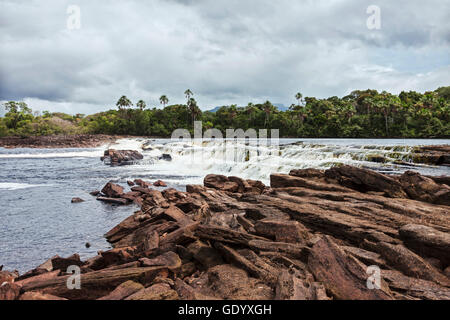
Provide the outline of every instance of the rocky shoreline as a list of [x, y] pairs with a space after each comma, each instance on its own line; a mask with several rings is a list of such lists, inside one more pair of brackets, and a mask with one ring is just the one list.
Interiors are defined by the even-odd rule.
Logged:
[[[0, 271], [0, 299], [43, 300], [65, 299], [140, 300], [180, 299], [187, 300], [235, 299], [266, 300], [392, 300], [450, 300], [450, 186], [441, 183], [449, 178], [432, 179], [411, 171], [399, 176], [388, 176], [369, 170], [348, 166], [341, 166], [326, 170], [294, 170], [289, 174], [272, 174], [270, 187], [258, 181], [209, 174], [204, 180], [204, 185], [188, 185], [185, 193], [174, 189], [156, 190], [153, 186], [165, 186], [159, 182], [153, 184], [140, 180], [127, 182], [132, 191], [126, 192], [124, 187], [109, 183], [95, 195], [137, 203], [140, 209], [104, 235], [114, 248], [85, 261], [76, 254], [68, 258], [54, 257], [36, 268], [20, 276], [16, 272]], [[71, 289], [66, 285], [73, 275], [67, 273], [67, 267], [76, 265], [81, 269], [80, 289]]]
[[98, 135], [78, 134], [80, 135], [66, 135], [44, 136], [36, 136], [23, 138], [19, 137], [0, 137], [0, 147], [9, 148], [44, 148], [48, 149], [61, 148], [90, 148], [99, 147], [107, 143], [113, 143], [118, 139], [125, 138], [122, 136]]

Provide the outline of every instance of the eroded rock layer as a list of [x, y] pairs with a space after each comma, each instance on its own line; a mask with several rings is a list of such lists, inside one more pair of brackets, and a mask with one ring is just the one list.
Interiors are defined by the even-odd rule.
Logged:
[[[131, 192], [125, 194], [121, 187], [109, 183], [102, 191], [108, 197], [130, 201], [139, 199], [140, 209], [104, 235], [114, 248], [84, 262], [76, 255], [67, 258], [54, 257], [39, 267], [21, 276], [7, 271], [1, 271], [0, 299], [104, 299], [121, 300], [184, 299], [193, 300], [216, 299], [271, 299], [296, 300], [362, 299], [366, 300], [391, 299], [450, 299], [449, 265], [450, 261], [450, 224], [449, 187], [410, 171], [401, 176], [389, 176], [359, 168], [344, 166], [327, 170], [293, 170], [290, 175], [276, 174], [271, 175], [271, 186], [266, 186], [259, 181], [208, 174], [203, 185], [188, 185], [185, 193], [173, 189], [153, 190], [150, 183], [134, 180]], [[81, 289], [69, 289], [67, 268], [76, 265], [81, 269]]]

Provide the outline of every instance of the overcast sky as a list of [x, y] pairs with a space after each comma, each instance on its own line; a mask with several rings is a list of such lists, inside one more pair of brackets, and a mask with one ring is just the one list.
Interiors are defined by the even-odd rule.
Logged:
[[[114, 107], [120, 95], [126, 95], [134, 102], [143, 99], [148, 105], [159, 106], [158, 98], [163, 94], [167, 95], [172, 103], [182, 103], [185, 99], [183, 93], [187, 88], [191, 88], [202, 110], [225, 104], [246, 105], [249, 101], [258, 102], [268, 100], [288, 106], [295, 101], [294, 94], [299, 91], [306, 96], [326, 97], [343, 96], [356, 89], [370, 88], [398, 93], [402, 90], [414, 90], [422, 92], [450, 84], [450, 1], [336, 0], [164, 0], [137, 1], [127, 0], [94, 1], [70, 0], [0, 0], [0, 100], [24, 100], [34, 109], [88, 114]], [[377, 5], [381, 11], [381, 28], [371, 30], [367, 27], [368, 5]], [[80, 9], [81, 26], [78, 30], [73, 22], [74, 11], [67, 12], [70, 5], [77, 5]]]

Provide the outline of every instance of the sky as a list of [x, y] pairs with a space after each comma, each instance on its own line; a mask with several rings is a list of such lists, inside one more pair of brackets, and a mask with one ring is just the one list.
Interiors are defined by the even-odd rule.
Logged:
[[113, 108], [120, 96], [125, 95], [135, 103], [142, 98], [150, 107], [160, 107], [159, 96], [166, 94], [170, 104], [185, 103], [184, 91], [190, 88], [203, 111], [228, 104], [246, 105], [250, 101], [256, 103], [268, 100], [288, 106], [295, 101], [295, 93], [321, 98], [344, 96], [357, 89], [374, 89], [398, 93], [404, 90], [426, 91], [450, 85], [450, 0], [420, 0], [276, 0], [100, 0], [96, 1], [80, 0], [0, 0], [0, 101], [25, 101], [32, 109], [89, 114]]

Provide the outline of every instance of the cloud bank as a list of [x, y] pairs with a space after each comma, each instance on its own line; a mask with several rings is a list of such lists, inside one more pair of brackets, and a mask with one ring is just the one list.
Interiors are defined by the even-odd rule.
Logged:
[[[354, 90], [370, 88], [398, 93], [402, 90], [426, 91], [450, 84], [450, 1], [331, 0], [279, 1], [255, 0], [170, 0], [132, 1], [42, 0], [38, 1], [0, 0], [0, 100], [25, 100], [33, 109], [79, 113], [92, 113], [112, 108], [120, 95], [126, 95], [135, 102], [142, 98], [151, 106], [159, 106], [158, 97], [165, 93], [172, 103], [182, 103], [185, 99], [183, 93], [188, 87], [192, 90], [201, 108], [205, 110], [219, 105], [230, 104], [246, 105], [250, 101], [256, 102], [268, 100], [287, 105], [295, 101], [294, 94], [299, 91], [306, 96], [328, 97], [345, 95]], [[377, 5], [381, 11], [381, 30], [369, 30], [366, 23], [370, 15], [366, 12], [368, 5]], [[66, 11], [73, 4], [80, 9], [80, 29], [67, 29], [67, 21], [74, 13]]]

